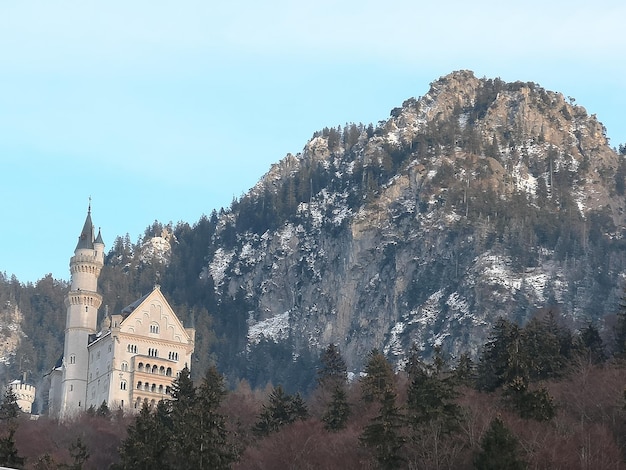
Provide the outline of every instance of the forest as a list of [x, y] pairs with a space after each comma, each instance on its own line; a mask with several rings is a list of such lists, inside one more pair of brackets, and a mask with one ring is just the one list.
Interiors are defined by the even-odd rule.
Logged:
[[617, 314], [613, 341], [605, 345], [593, 323], [576, 332], [568, 328], [555, 310], [541, 311], [523, 327], [502, 318], [495, 324], [475, 363], [465, 354], [453, 363], [439, 348], [433, 360], [426, 363], [416, 347], [404, 367], [397, 371], [380, 350], [369, 351], [363, 376], [349, 377], [340, 349], [331, 343], [319, 355], [315, 369], [315, 387], [309, 393], [287, 392], [282, 383], [254, 389], [244, 379], [230, 390], [216, 365], [210, 365], [199, 380], [192, 380], [187, 368], [175, 379], [171, 398], [152, 408], [146, 403], [135, 415], [109, 409], [105, 403], [63, 423], [43, 417], [35, 421], [19, 414], [12, 393], [7, 392], [0, 408], [0, 465], [34, 469], [85, 468], [146, 469], [150, 468], [263, 469], [282, 468], [483, 469], [566, 468], [595, 469], [626, 468], [626, 307]]

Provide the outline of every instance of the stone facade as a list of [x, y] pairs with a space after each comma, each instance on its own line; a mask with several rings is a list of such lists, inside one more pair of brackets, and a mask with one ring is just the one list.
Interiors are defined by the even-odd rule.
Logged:
[[190, 366], [194, 348], [195, 330], [183, 326], [157, 286], [151, 292], [116, 314], [106, 316], [100, 329], [96, 332], [97, 312], [102, 300], [97, 291], [97, 280], [104, 261], [104, 245], [100, 233], [95, 238], [90, 209], [74, 255], [70, 260], [71, 286], [65, 302], [67, 310], [64, 356], [52, 373], [49, 400], [49, 415], [64, 419], [92, 407], [97, 408], [104, 402], [112, 409], [134, 410], [139, 409], [144, 399], [154, 403], [168, 396], [172, 381], [185, 366]]
[[26, 383], [20, 380], [15, 380], [8, 385], [13, 391], [16, 398], [16, 402], [22, 411], [29, 414], [32, 412], [32, 406], [35, 400], [36, 390], [35, 386]]

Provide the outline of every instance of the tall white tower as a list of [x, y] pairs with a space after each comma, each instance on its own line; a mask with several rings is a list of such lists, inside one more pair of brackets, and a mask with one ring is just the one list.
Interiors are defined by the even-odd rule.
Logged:
[[73, 256], [70, 260], [71, 283], [70, 290], [65, 299], [65, 304], [67, 313], [66, 318], [65, 340], [63, 362], [63, 371], [61, 387], [62, 391], [60, 409], [61, 418], [70, 417], [76, 413], [85, 410], [87, 394], [88, 366], [88, 351], [87, 347], [90, 340], [90, 336], [96, 333], [98, 309], [102, 302], [102, 297], [97, 291], [97, 281], [104, 263], [104, 245], [100, 232], [94, 239], [94, 229], [91, 218], [91, 204]]

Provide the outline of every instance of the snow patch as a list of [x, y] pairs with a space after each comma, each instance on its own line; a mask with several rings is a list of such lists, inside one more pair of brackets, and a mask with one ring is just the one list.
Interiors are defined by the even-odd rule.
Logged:
[[248, 344], [256, 344], [263, 338], [270, 338], [276, 341], [287, 338], [289, 333], [289, 311], [255, 323], [249, 320], [248, 339]]
[[222, 285], [225, 276], [225, 272], [227, 268], [232, 260], [234, 256], [234, 250], [227, 251], [220, 247], [216, 251], [210, 264], [208, 270], [213, 279], [214, 283], [216, 289]]

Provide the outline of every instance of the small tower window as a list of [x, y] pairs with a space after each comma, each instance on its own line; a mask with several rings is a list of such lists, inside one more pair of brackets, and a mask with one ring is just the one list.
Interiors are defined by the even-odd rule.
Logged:
[[127, 382], [125, 381], [121, 381], [120, 385], [120, 389], [122, 390], [126, 390], [127, 388]]
[[153, 323], [152, 325], [151, 323], [149, 330], [150, 328], [150, 333], [154, 334], [158, 334], [159, 332], [159, 325], [155, 323]]
[[75, 354], [71, 354], [69, 360], [70, 364], [75, 364], [76, 360], [76, 358]]

